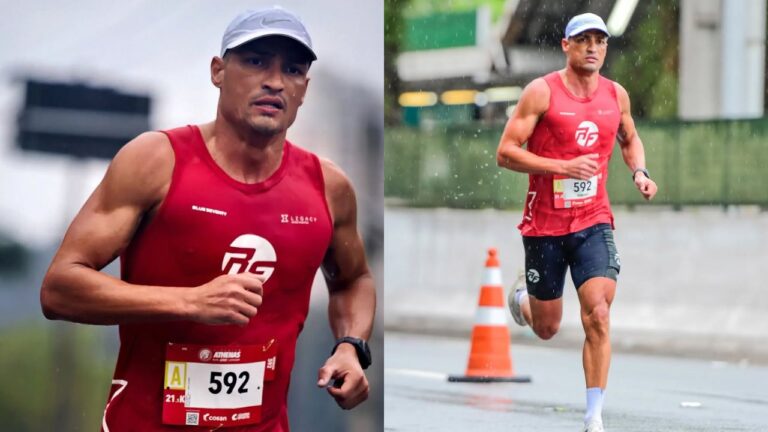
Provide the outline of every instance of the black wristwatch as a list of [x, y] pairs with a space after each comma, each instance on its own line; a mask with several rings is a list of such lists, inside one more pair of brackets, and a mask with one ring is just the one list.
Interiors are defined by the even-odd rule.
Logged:
[[367, 369], [370, 365], [372, 360], [371, 355], [370, 349], [366, 341], [362, 339], [353, 337], [347, 337], [343, 337], [337, 340], [331, 353], [332, 356], [336, 351], [339, 345], [343, 343], [348, 343], [354, 346], [359, 361], [362, 369]]
[[651, 178], [647, 169], [643, 168], [638, 168], [634, 170], [632, 176], [632, 180], [634, 181], [635, 176], [638, 172], [642, 172], [645, 176], [646, 178], [651, 179]]

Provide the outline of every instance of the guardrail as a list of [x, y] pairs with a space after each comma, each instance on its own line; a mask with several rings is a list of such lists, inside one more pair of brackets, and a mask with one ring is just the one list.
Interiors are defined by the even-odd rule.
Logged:
[[[655, 122], [638, 122], [637, 127], [645, 147], [648, 168], [660, 187], [659, 195], [649, 204], [674, 206], [691, 205], [735, 205], [750, 204], [768, 207], [768, 118], [753, 120], [686, 122], [677, 121]], [[515, 208], [522, 206], [528, 182], [527, 176], [497, 167], [495, 153], [503, 127], [478, 125], [451, 126], [428, 131], [403, 127], [387, 128], [385, 134], [385, 196], [410, 207]], [[630, 205], [646, 204], [631, 182], [617, 145], [610, 163], [608, 188], [612, 203]]]

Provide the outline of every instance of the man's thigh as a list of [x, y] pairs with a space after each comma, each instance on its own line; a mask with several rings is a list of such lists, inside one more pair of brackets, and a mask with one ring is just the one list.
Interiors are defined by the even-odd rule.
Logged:
[[568, 261], [574, 286], [579, 289], [588, 281], [593, 278], [608, 278], [616, 282], [620, 271], [620, 260], [614, 240], [612, 230], [609, 224], [599, 224], [574, 234], [578, 240], [577, 244], [569, 254]]
[[526, 287], [530, 296], [542, 301], [558, 299], [562, 297], [568, 262], [565, 249], [565, 236], [551, 237], [527, 237], [523, 238], [525, 254]]

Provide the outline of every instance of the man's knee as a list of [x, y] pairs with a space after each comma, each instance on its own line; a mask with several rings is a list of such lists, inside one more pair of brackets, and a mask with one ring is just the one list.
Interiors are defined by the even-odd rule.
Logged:
[[540, 338], [546, 340], [550, 339], [558, 332], [559, 328], [559, 323], [543, 323], [539, 324], [535, 322], [533, 328], [535, 334]]
[[586, 316], [585, 329], [588, 337], [603, 337], [608, 334], [610, 317], [608, 303], [603, 303], [593, 308], [587, 312]]

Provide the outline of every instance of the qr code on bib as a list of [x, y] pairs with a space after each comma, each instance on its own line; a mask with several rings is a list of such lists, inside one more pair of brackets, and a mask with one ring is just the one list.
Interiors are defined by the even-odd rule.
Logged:
[[186, 415], [186, 425], [199, 425], [199, 413], [197, 412], [187, 412]]

